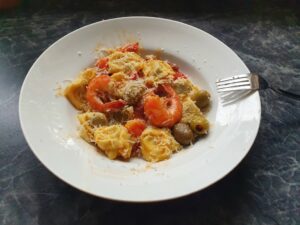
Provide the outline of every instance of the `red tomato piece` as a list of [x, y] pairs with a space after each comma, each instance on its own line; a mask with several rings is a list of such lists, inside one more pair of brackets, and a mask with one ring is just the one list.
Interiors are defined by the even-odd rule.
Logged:
[[132, 119], [134, 120], [129, 120], [125, 125], [125, 126], [130, 134], [131, 134], [135, 137], [139, 137], [147, 126], [145, 121], [141, 119]]
[[173, 79], [175, 80], [180, 78], [187, 79], [187, 76], [184, 74], [178, 71], [179, 72], [177, 72], [173, 75]]
[[137, 53], [139, 50], [139, 44], [137, 41], [136, 43], [132, 43], [124, 46], [120, 48], [119, 47], [119, 51], [124, 52], [133, 52]]
[[96, 62], [96, 66], [102, 69], [107, 69], [108, 67], [108, 63], [109, 59], [107, 58], [101, 58]]
[[134, 117], [137, 118], [141, 119], [145, 119], [144, 108], [143, 104], [140, 104], [134, 107]]

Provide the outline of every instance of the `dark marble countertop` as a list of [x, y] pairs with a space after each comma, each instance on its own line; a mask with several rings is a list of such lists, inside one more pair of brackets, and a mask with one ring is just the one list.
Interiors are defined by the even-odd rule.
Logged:
[[[224, 8], [224, 4], [207, 4], [202, 7], [201, 2], [195, 1], [189, 6], [178, 1], [174, 4], [167, 0], [162, 7], [154, 6], [158, 1], [154, 0], [153, 6], [150, 1], [137, 7], [135, 1], [101, 1], [88, 7], [77, 1], [68, 1], [64, 6], [55, 1], [41, 4], [45, 1], [24, 1], [23, 5], [16, 9], [0, 13], [0, 197], [0, 224], [6, 225], [45, 224], [53, 225], [60, 224], [161, 224], [250, 225], [300, 225], [300, 102], [278, 94], [270, 90], [261, 91], [262, 111], [262, 119], [258, 135], [250, 152], [238, 167], [226, 177], [212, 186], [200, 192], [183, 198], [159, 203], [143, 204], [121, 203], [97, 198], [76, 190], [54, 176], [38, 161], [29, 148], [22, 134], [18, 117], [18, 102], [21, 85], [29, 69], [38, 56], [53, 42], [73, 30], [90, 23], [104, 19], [122, 16], [139, 15], [158, 16], [178, 20], [192, 25], [210, 33], [232, 48], [244, 61], [251, 71], [256, 71], [273, 84], [295, 92], [300, 92], [300, 30], [299, 6], [292, 0], [289, 5], [253, 6], [257, 1], [245, 1], [248, 5], [230, 5]], [[162, 9], [169, 4], [168, 10]]]

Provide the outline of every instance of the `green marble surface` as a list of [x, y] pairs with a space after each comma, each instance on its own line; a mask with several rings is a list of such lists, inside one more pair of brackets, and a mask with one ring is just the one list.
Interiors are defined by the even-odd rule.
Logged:
[[272, 1], [277, 4], [269, 4], [265, 1], [237, 1], [204, 3], [197, 1], [172, 1], [159, 2], [142, 1], [138, 3], [134, 1], [58, 1], [24, 1], [18, 8], [0, 13], [0, 224], [6, 225], [45, 224], [53, 225], [60, 224], [154, 224], [158, 225], [169, 224], [236, 225], [300, 225], [300, 102], [275, 93], [271, 90], [261, 91], [262, 111], [262, 119], [259, 132], [251, 151], [237, 168], [223, 179], [205, 190], [189, 196], [175, 200], [160, 203], [142, 204], [134, 204], [115, 202], [94, 197], [76, 190], [54, 176], [36, 159], [24, 139], [18, 119], [18, 101], [20, 89], [27, 72], [35, 60], [50, 44], [71, 31], [87, 24], [104, 19], [123, 16], [138, 15], [156, 16], [179, 20], [209, 32], [233, 49], [243, 60], [251, 71], [256, 71], [273, 84], [294, 92], [300, 92], [300, 31], [299, 6], [296, 1]]

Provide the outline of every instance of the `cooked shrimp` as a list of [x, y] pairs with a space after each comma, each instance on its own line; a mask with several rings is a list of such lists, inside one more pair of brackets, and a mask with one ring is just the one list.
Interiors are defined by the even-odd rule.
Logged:
[[127, 103], [123, 100], [116, 100], [110, 101], [109, 96], [109, 87], [110, 77], [107, 75], [100, 75], [91, 80], [88, 85], [87, 88], [86, 98], [88, 102], [92, 109], [96, 111], [103, 112], [113, 112], [121, 110], [126, 104]]
[[[152, 125], [159, 127], [171, 127], [181, 120], [182, 114], [182, 105], [180, 101], [178, 96], [171, 86], [167, 84], [162, 84], [164, 85], [159, 86], [157, 90], [147, 95], [144, 100], [144, 112], [147, 118]], [[159, 96], [162, 95], [162, 97]]]

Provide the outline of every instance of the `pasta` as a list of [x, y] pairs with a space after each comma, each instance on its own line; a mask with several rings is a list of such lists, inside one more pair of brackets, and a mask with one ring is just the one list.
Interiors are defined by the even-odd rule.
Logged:
[[88, 109], [88, 105], [87, 105], [85, 96], [86, 94], [86, 87], [90, 80], [94, 78], [96, 75], [96, 70], [92, 68], [89, 68], [82, 72], [77, 79], [70, 84], [65, 90], [65, 95], [75, 108], [79, 110], [86, 110]]
[[186, 96], [190, 94], [190, 93], [193, 89], [193, 85], [190, 80], [186, 79], [178, 79], [174, 81], [172, 85], [173, 85], [173, 87], [177, 94]]
[[94, 134], [95, 128], [99, 127], [100, 126], [107, 125], [108, 123], [108, 121], [105, 115], [105, 114], [98, 112], [87, 112], [78, 115], [78, 119], [81, 125], [80, 136], [85, 140], [89, 142], [92, 142], [94, 139]]
[[108, 56], [108, 72], [114, 74], [112, 73], [123, 72], [127, 73], [130, 72], [137, 71], [141, 69], [142, 69], [143, 63], [144, 60], [137, 54], [133, 52], [126, 52], [126, 53], [118, 51], [115, 51], [115, 52]]
[[80, 125], [80, 136], [86, 141], [94, 145], [110, 159], [120, 159], [127, 160], [136, 156], [141, 157], [148, 162], [156, 162], [168, 159], [185, 145], [189, 145], [208, 133], [209, 123], [201, 110], [207, 107], [210, 103], [210, 94], [205, 90], [200, 89], [191, 82], [186, 75], [182, 73], [176, 65], [164, 60], [159, 59], [152, 55], [142, 56], [139, 52], [139, 43], [134, 43], [113, 49], [108, 49], [105, 56], [98, 58], [94, 65], [84, 70], [71, 84], [66, 87], [64, 94], [71, 104], [79, 111], [78, 118]]
[[172, 75], [175, 73], [171, 67], [167, 62], [160, 60], [154, 59], [150, 59], [144, 63], [143, 72], [143, 73], [145, 76], [146, 82], [151, 83], [155, 85], [157, 85], [162, 82], [165, 82], [166, 80], [170, 80], [172, 79]]
[[141, 148], [142, 154], [144, 159], [151, 162], [155, 162], [167, 159], [171, 156], [174, 151], [178, 151], [181, 147], [179, 143], [176, 142], [176, 141], [168, 129], [148, 128], [142, 133], [141, 138]]
[[101, 150], [111, 159], [114, 159], [120, 156], [126, 159], [130, 158], [133, 143], [134, 143], [130, 135], [125, 127], [121, 125], [113, 125], [109, 126], [104, 126], [97, 129], [95, 131], [94, 136], [95, 142], [100, 149]]

